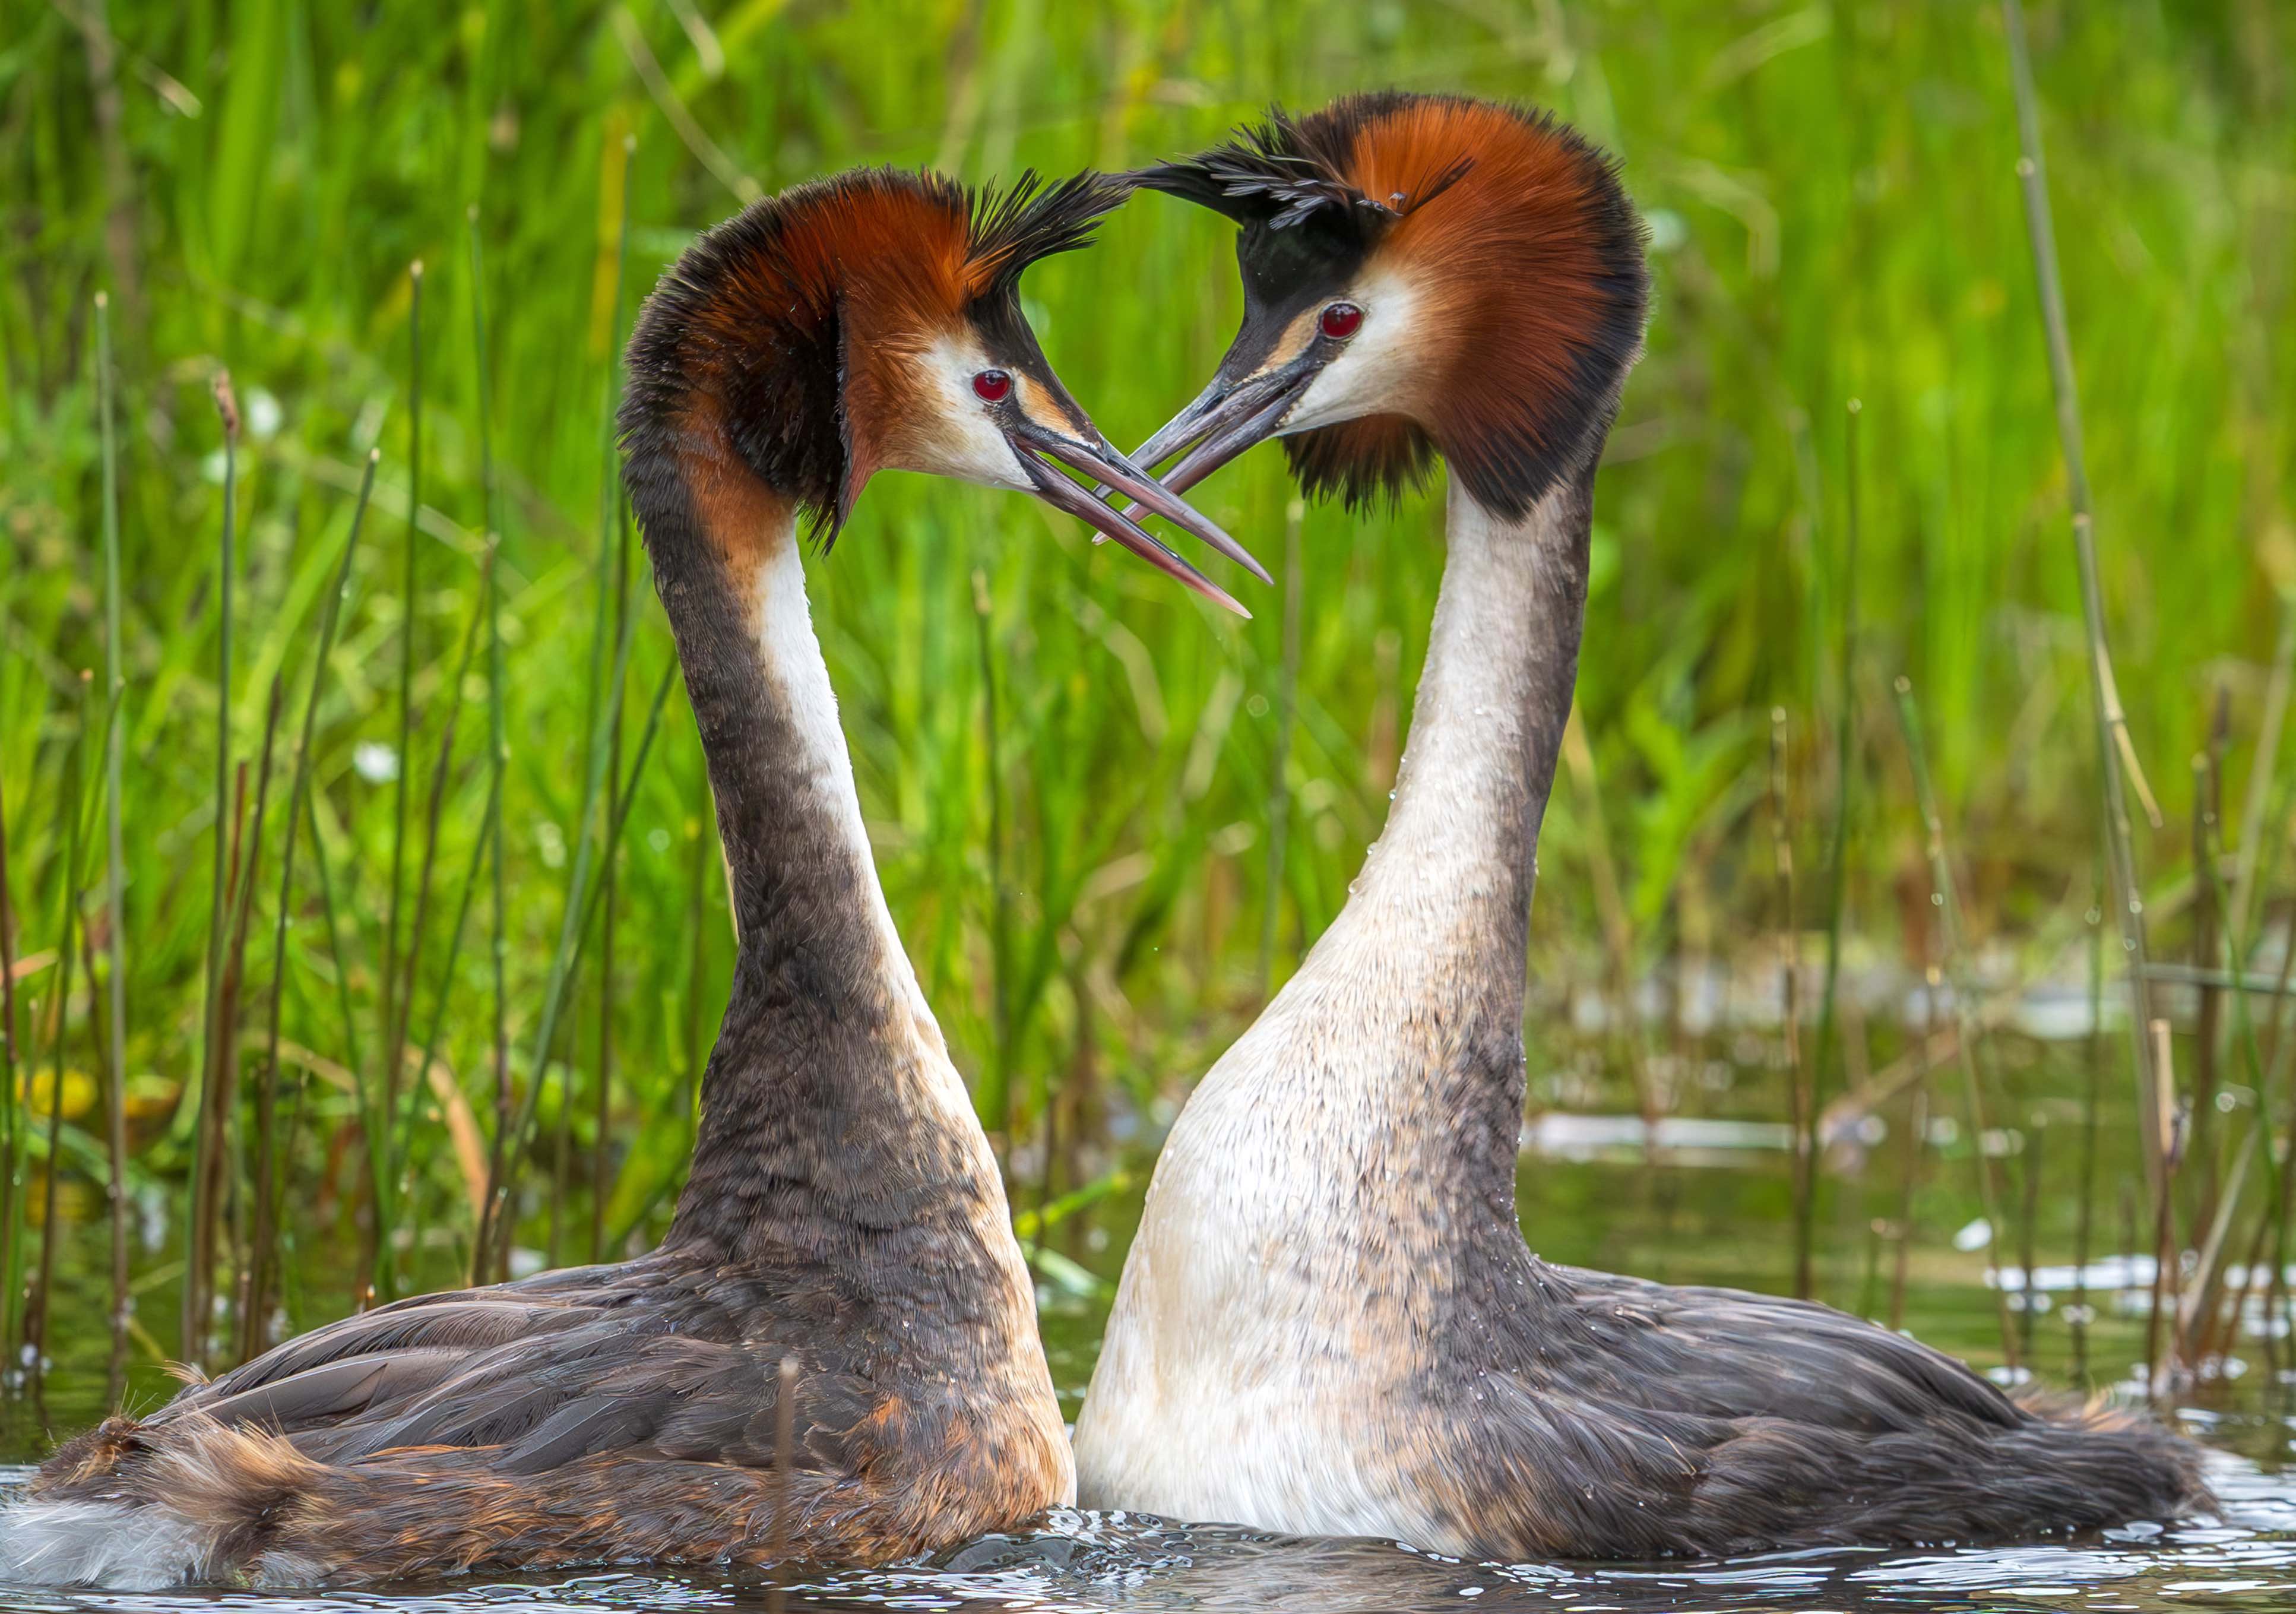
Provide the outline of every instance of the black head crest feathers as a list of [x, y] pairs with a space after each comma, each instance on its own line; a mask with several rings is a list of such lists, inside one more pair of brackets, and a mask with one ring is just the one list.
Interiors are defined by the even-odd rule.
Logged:
[[1640, 345], [1649, 292], [1642, 229], [1613, 160], [1550, 113], [1514, 103], [1388, 90], [1345, 96], [1302, 118], [1278, 110], [1210, 150], [1132, 174], [1132, 183], [1205, 206], [1235, 223], [1245, 317], [1220, 373], [1230, 391], [1280, 371], [1301, 389], [1349, 337], [1314, 324], [1319, 307], [1405, 298], [1410, 340], [1390, 353], [1374, 386], [1321, 423], [1282, 434], [1304, 489], [1360, 503], [1412, 487], [1439, 456], [1484, 508], [1516, 520], [1562, 476], [1593, 463]]
[[1463, 156], [1413, 194], [1368, 195], [1345, 178], [1349, 144], [1362, 119], [1377, 111], [1376, 96], [1353, 98], [1362, 103], [1357, 117], [1325, 117], [1306, 126], [1279, 106], [1271, 107], [1264, 124], [1238, 127], [1229, 141], [1196, 155], [1134, 171], [1125, 177], [1142, 188], [1156, 190], [1205, 206], [1242, 225], [1261, 225], [1282, 231], [1314, 219], [1374, 235], [1449, 188], [1472, 167], [1473, 158]]
[[1128, 179], [1088, 171], [1047, 184], [1034, 170], [1027, 170], [1005, 189], [985, 186], [970, 193], [968, 209], [968, 264], [983, 297], [1013, 291], [1022, 270], [1043, 258], [1091, 245], [1097, 223], [1128, 197], [1132, 187]]

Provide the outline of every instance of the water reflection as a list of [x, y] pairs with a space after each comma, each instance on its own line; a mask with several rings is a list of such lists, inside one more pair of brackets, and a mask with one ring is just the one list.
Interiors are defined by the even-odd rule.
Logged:
[[[2248, 1340], [2245, 1377], [2198, 1388], [2184, 1427], [2220, 1451], [2210, 1471], [2223, 1512], [2165, 1528], [2142, 1526], [2066, 1543], [1978, 1551], [1830, 1552], [1715, 1563], [1469, 1565], [1370, 1541], [1304, 1541], [1129, 1517], [1062, 1512], [1031, 1532], [976, 1543], [927, 1564], [809, 1577], [791, 1589], [791, 1610], [816, 1610], [1332, 1611], [1556, 1610], [1654, 1614], [1659, 1610], [2124, 1610], [2296, 1609], [2296, 1482], [2268, 1472], [2288, 1452], [2291, 1428], [2264, 1407], [2286, 1397], [2292, 1379], [2268, 1371], [2262, 1340]], [[1785, 1291], [1792, 1281], [1784, 1154], [1755, 1103], [1735, 1114], [1669, 1117], [1660, 1137], [1664, 1169], [1643, 1158], [1639, 1127], [1589, 1114], [1536, 1118], [1520, 1185], [1533, 1246], [1552, 1259], [1672, 1281]], [[237, 1592], [115, 1594], [0, 1589], [0, 1611], [250, 1608], [266, 1614], [484, 1610], [765, 1610], [769, 1586], [757, 1577], [624, 1569], [542, 1579], [508, 1577], [318, 1596], [268, 1597]], [[2072, 1292], [2076, 1195], [2042, 1192], [2024, 1356], [2050, 1384], [2142, 1383], [2150, 1258], [2105, 1256], [2141, 1242], [2100, 1202], [2078, 1336], [2068, 1307], [2038, 1299]], [[1903, 1315], [1914, 1334], [1985, 1369], [1997, 1367], [2001, 1336], [1988, 1270], [2021, 1300], [2026, 1241], [1956, 1240], [1977, 1217], [1967, 1143], [1933, 1130], [1921, 1161]], [[1040, 1286], [1040, 1321], [1065, 1411], [1074, 1416], [1104, 1326], [1107, 1297], [1137, 1213], [1146, 1171], [1058, 1234], [1076, 1281]], [[1822, 1298], [1871, 1317], [1888, 1311], [1892, 1254], [1875, 1230], [1901, 1213], [1903, 1136], [1875, 1139], [1866, 1175], [1830, 1180], [1818, 1235]], [[105, 1412], [106, 1340], [101, 1328], [74, 1328], [60, 1339], [45, 1408], [0, 1419], [0, 1454], [29, 1459]], [[101, 1317], [109, 1280], [102, 1224], [72, 1226], [62, 1246], [69, 1317]], [[2112, 1092], [2097, 1180], [2139, 1180], [2128, 1094]], [[2021, 1088], [2030, 1106], [2081, 1086], [2074, 1067], [2020, 1066]], [[140, 1366], [130, 1402], [147, 1406], [174, 1388], [154, 1367]], [[1744, 1086], [1767, 1094], [1775, 1073], [1749, 1071]], [[2053, 1149], [2054, 1172], [2071, 1172], [2076, 1152]], [[0, 1466], [0, 1486], [23, 1475]]]
[[[2075, 1542], [1981, 1550], [1811, 1552], [1706, 1564], [1472, 1564], [1377, 1542], [1300, 1540], [1226, 1528], [1177, 1526], [1142, 1516], [1056, 1511], [1037, 1529], [972, 1544], [924, 1563], [803, 1577], [790, 1589], [791, 1610], [863, 1609], [1090, 1614], [1107, 1610], [1418, 1614], [1420, 1610], [1567, 1610], [1578, 1614], [1654, 1614], [1660, 1610], [2284, 1610], [2296, 1603], [2296, 1487], [2226, 1453], [2210, 1469], [2223, 1507], [2218, 1516], [2165, 1528], [2142, 1523]], [[134, 1614], [193, 1608], [259, 1608], [266, 1614], [411, 1614], [512, 1605], [522, 1610], [764, 1610], [771, 1587], [757, 1577], [611, 1572], [533, 1580], [489, 1580], [287, 1598], [234, 1592], [112, 1594], [0, 1590], [0, 1610], [102, 1610]]]

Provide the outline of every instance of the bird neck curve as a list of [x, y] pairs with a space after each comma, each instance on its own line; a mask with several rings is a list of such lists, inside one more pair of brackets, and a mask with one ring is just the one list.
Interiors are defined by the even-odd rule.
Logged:
[[[1455, 481], [1449, 493], [1447, 562], [1393, 805], [1341, 913], [1256, 1023], [1214, 1069], [1182, 1124], [1243, 1136], [1267, 1131], [1271, 1182], [1305, 1170], [1324, 1185], [1306, 1191], [1306, 1203], [1344, 1191], [1357, 1203], [1327, 1207], [1335, 1229], [1372, 1213], [1381, 1182], [1444, 1198], [1457, 1213], [1438, 1220], [1456, 1230], [1464, 1219], [1517, 1247], [1513, 1194], [1524, 1081], [1522, 1033], [1529, 922], [1538, 840], [1572, 700], [1585, 604], [1592, 465], [1556, 484], [1516, 522], [1488, 512]], [[1314, 1162], [1283, 1163], [1303, 1135], [1316, 1137]], [[1423, 1244], [1437, 1224], [1423, 1220], [1403, 1243]]]
[[1383, 925], [1414, 917], [1479, 948], [1472, 982], [1493, 995], [1487, 1010], [1508, 1026], [1519, 1026], [1524, 993], [1529, 909], [1535, 879], [1537, 843], [1572, 700], [1584, 610], [1591, 504], [1585, 479], [1561, 481], [1516, 522], [1489, 512], [1455, 480], [1448, 494], [1446, 564], [1392, 807], [1380, 839], [1369, 849], [1347, 906]]
[[668, 1240], [731, 1262], [760, 1256], [783, 1262], [849, 1246], [854, 1227], [924, 1239], [939, 1262], [1020, 1282], [1002, 1183], [965, 1090], [899, 941], [877, 878], [826, 666], [810, 621], [794, 500], [759, 480], [704, 407], [673, 438], [631, 455], [628, 479], [674, 633], [707, 759], [740, 937], [731, 995], [704, 1077], [694, 1159]]

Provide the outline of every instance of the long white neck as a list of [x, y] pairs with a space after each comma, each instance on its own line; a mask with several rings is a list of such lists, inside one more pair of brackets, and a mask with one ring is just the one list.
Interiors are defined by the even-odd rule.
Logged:
[[695, 1158], [672, 1237], [705, 1239], [727, 1250], [808, 1242], [837, 1226], [951, 1218], [1003, 1256], [1010, 1243], [1002, 1187], [987, 1142], [896, 931], [876, 873], [829, 676], [809, 616], [800, 542], [786, 503], [736, 496], [709, 465], [692, 476], [693, 565], [657, 539], [657, 569], [708, 758], [741, 938], [732, 994], [705, 1077]]
[[843, 864], [853, 897], [863, 910], [871, 945], [865, 968], [877, 977], [888, 999], [903, 1004], [939, 1057], [933, 1062], [960, 1101], [964, 1094], [892, 919], [866, 832], [849, 753], [827, 666], [811, 619], [800, 543], [793, 521], [785, 520], [768, 538], [767, 553], [752, 580], [755, 642], [765, 678], [786, 714], [788, 742], [778, 764], [791, 782], [810, 798], [809, 828], [820, 840], [819, 855]]
[[1496, 520], [1453, 487], [1447, 560], [1395, 805], [1343, 910], [1264, 1013], [1209, 1073], [1184, 1109], [1160, 1157], [1076, 1435], [1083, 1500], [1348, 1533], [1393, 1534], [1411, 1511], [1383, 1474], [1360, 1462], [1359, 1437], [1384, 1396], [1416, 1394], [1447, 1341], [1497, 1293], [1512, 1293], [1527, 1258], [1514, 1208], [1528, 922], [1537, 838], [1572, 697], [1585, 593], [1590, 470], [1511, 523]]
[[1449, 498], [1447, 565], [1394, 805], [1342, 911], [1262, 1016], [1209, 1074], [1181, 1123], [1185, 1133], [1224, 1114], [1229, 1123], [1283, 1129], [1307, 1113], [1324, 1142], [1284, 1148], [1329, 1184], [1413, 1173], [1444, 1194], [1460, 1193], [1513, 1226], [1513, 1178], [1522, 1092], [1521, 1020], [1537, 840], [1573, 693], [1585, 595], [1590, 484], [1585, 476], [1556, 487], [1517, 523], [1496, 520], [1454, 484]]

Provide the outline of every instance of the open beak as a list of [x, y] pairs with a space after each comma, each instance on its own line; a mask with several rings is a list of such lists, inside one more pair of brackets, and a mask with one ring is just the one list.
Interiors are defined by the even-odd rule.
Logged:
[[1238, 615], [1250, 618], [1248, 610], [1142, 528], [1130, 513], [1118, 512], [1086, 487], [1061, 473], [1053, 463], [1064, 463], [1135, 500], [1132, 511], [1159, 513], [1267, 582], [1270, 575], [1232, 537], [1185, 504], [1095, 433], [1088, 438], [1070, 436], [1023, 419], [1006, 434], [1033, 484], [1036, 495], [1052, 506], [1074, 515], [1180, 582]]
[[1279, 432], [1286, 419], [1326, 361], [1311, 348], [1289, 363], [1237, 380], [1218, 375], [1201, 394], [1142, 446], [1132, 457], [1139, 465], [1154, 466], [1185, 450], [1185, 456], [1159, 479], [1167, 492], [1177, 494], [1193, 486], [1255, 444]]

